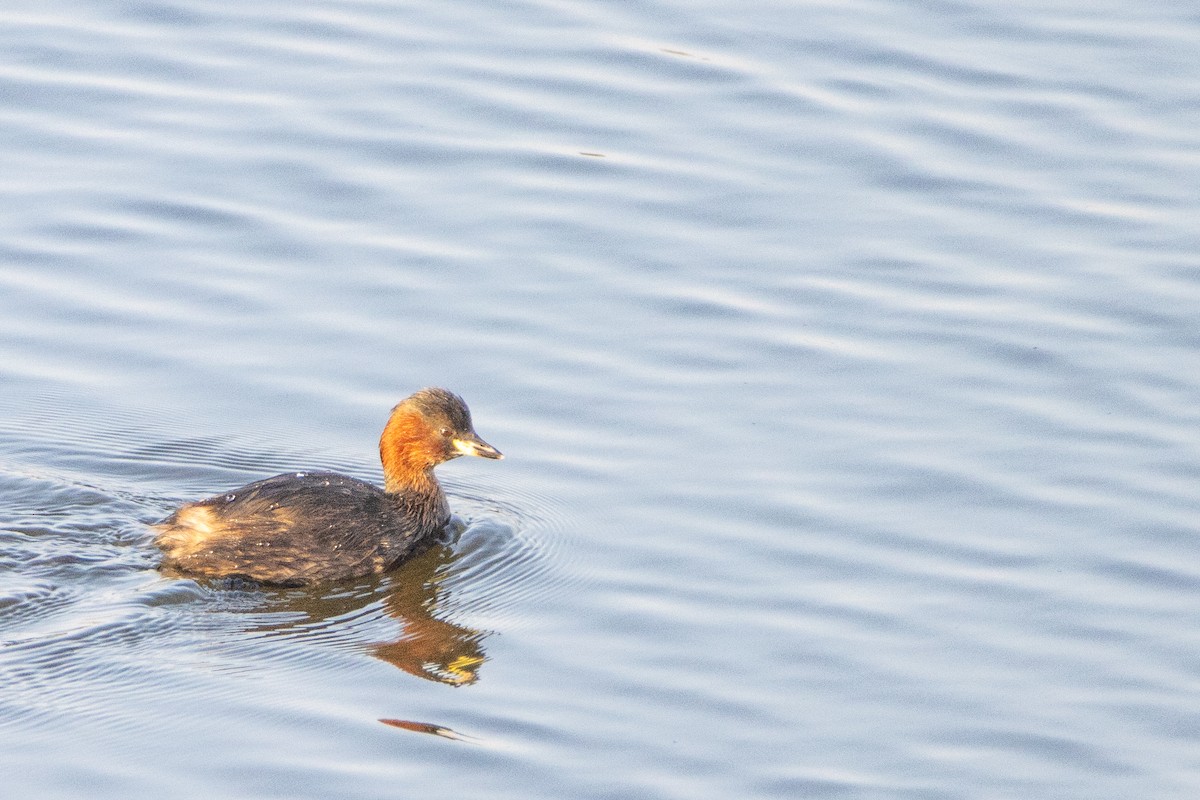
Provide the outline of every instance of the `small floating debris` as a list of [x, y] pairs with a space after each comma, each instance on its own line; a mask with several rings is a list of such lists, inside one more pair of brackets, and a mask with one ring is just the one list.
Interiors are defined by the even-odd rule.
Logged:
[[457, 732], [451, 729], [439, 725], [414, 721], [394, 719], [380, 719], [379, 721], [390, 726], [406, 730], [433, 735], [452, 740], [473, 743], [480, 740]]

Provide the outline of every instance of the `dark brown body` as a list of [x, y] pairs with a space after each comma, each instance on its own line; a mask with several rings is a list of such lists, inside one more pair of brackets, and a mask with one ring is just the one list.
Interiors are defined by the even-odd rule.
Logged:
[[449, 509], [439, 489], [434, 496], [407, 491], [389, 495], [371, 484], [334, 473], [289, 473], [253, 483], [232, 492], [185, 505], [160, 525], [157, 544], [166, 553], [161, 567], [182, 573], [213, 577], [241, 577], [275, 585], [300, 585], [384, 572], [415, 553], [449, 521]]
[[170, 572], [210, 577], [240, 577], [272, 585], [303, 585], [384, 572], [423, 549], [444, 527], [450, 516], [447, 501], [433, 473], [434, 465], [464, 454], [501, 459], [501, 454], [474, 434], [468, 410], [460, 398], [442, 389], [424, 389], [395, 407], [380, 442], [386, 489], [340, 474], [324, 472], [287, 473], [250, 484], [223, 494], [182, 506], [159, 525], [155, 544], [165, 552], [161, 567]]

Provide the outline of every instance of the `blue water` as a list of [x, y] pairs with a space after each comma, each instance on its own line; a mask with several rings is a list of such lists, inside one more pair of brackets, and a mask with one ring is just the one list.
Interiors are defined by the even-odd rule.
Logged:
[[[11, 797], [348, 798], [1194, 798], [1200, 795], [1200, 357], [1200, 13], [1170, 2], [529, 3], [16, 2], [0, 9], [0, 774]], [[289, 469], [334, 469], [378, 481], [376, 440], [392, 404], [422, 385], [445, 385], [468, 399], [480, 434], [507, 454], [502, 463], [462, 459], [439, 469], [464, 529], [393, 576], [313, 591], [229, 587], [161, 577], [148, 526], [180, 503]]]

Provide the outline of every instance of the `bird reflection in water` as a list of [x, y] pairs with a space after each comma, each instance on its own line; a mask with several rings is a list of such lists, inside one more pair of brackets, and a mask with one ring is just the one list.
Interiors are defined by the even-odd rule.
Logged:
[[305, 619], [254, 626], [266, 634], [323, 638], [323, 633], [344, 640], [345, 631], [355, 628], [358, 620], [377, 616], [380, 610], [401, 626], [399, 636], [388, 641], [357, 645], [378, 658], [414, 676], [452, 686], [470, 685], [479, 679], [479, 670], [486, 660], [483, 644], [489, 633], [454, 623], [444, 618], [451, 598], [445, 583], [451, 573], [456, 555], [454, 547], [439, 542], [384, 577], [348, 587], [343, 591], [321, 595], [290, 591], [271, 607], [271, 613], [301, 613]]
[[410, 674], [429, 680], [456, 686], [470, 685], [478, 680], [480, 668], [486, 660], [482, 644], [488, 633], [455, 624], [437, 616], [438, 610], [446, 603], [445, 590], [440, 586], [454, 557], [453, 549], [437, 544], [392, 575], [397, 584], [384, 597], [384, 609], [402, 625], [402, 635], [395, 641], [373, 645], [372, 651], [375, 656]]

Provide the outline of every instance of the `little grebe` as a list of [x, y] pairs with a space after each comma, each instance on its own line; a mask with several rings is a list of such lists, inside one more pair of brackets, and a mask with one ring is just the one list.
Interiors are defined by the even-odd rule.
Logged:
[[422, 389], [394, 407], [379, 443], [385, 481], [383, 490], [367, 482], [331, 472], [289, 473], [262, 480], [214, 497], [184, 505], [157, 526], [156, 544], [165, 554], [161, 567], [180, 573], [212, 577], [241, 577], [263, 583], [296, 586], [384, 572], [421, 550], [451, 518], [446, 498], [433, 472], [434, 466], [464, 454], [500, 460], [503, 454], [476, 436], [467, 406], [460, 397], [442, 388]]

